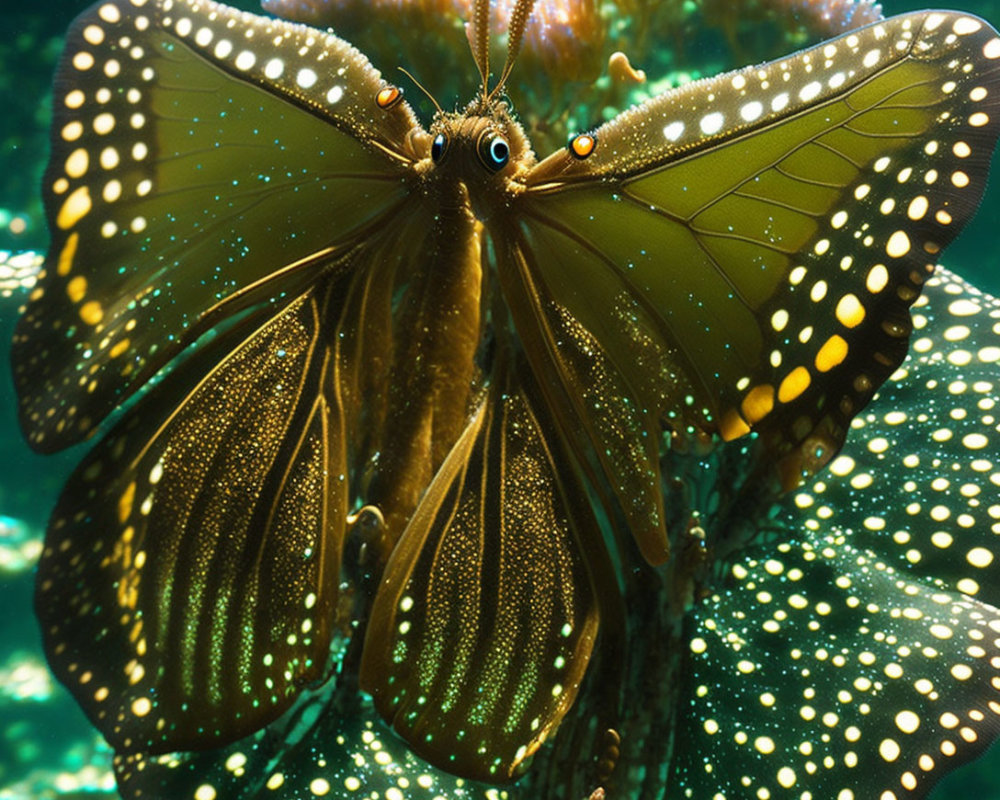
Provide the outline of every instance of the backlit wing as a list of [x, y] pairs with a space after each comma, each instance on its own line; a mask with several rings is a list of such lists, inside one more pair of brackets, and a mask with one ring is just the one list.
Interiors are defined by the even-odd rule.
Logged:
[[396, 547], [379, 588], [368, 627], [361, 670], [361, 685], [373, 695], [377, 709], [421, 756], [456, 773], [493, 782], [506, 781], [522, 772], [533, 754], [571, 707], [591, 654], [598, 625], [598, 600], [592, 568], [605, 569], [606, 557], [582, 486], [537, 398], [526, 369], [520, 386], [499, 377], [435, 478]]
[[110, 0], [84, 13], [72, 26], [56, 77], [52, 153], [43, 188], [52, 241], [44, 271], [17, 329], [12, 352], [22, 426], [35, 449], [53, 451], [82, 439], [118, 404], [199, 335], [242, 307], [295, 294], [397, 212], [407, 192], [406, 175], [413, 158], [409, 139], [421, 130], [404, 102], [381, 108], [375, 98], [385, 84], [361, 54], [332, 35], [197, 0], [148, 2]]
[[[786, 489], [826, 462], [842, 444], [850, 421], [904, 357], [911, 326], [908, 312], [940, 251], [952, 240], [979, 202], [1000, 125], [1000, 38], [981, 20], [950, 12], [928, 12], [889, 19], [786, 59], [695, 83], [634, 108], [594, 132], [595, 146], [583, 139], [536, 165], [517, 204], [519, 220], [496, 233], [509, 298], [523, 336], [545, 346], [528, 350], [539, 375], [557, 374], [562, 385], [549, 391], [568, 429], [585, 428], [624, 509], [647, 497], [630, 520], [648, 560], [665, 558], [665, 532], [656, 530], [658, 469], [647, 444], [662, 419], [679, 447], [708, 433], [730, 440], [756, 430], [772, 452]], [[567, 365], [557, 317], [568, 317], [587, 331], [609, 378], [590, 386]], [[624, 451], [643, 485], [619, 479]], [[629, 407], [617, 427], [600, 417], [609, 406]]]
[[329, 282], [325, 291], [308, 290], [267, 323], [253, 317], [221, 336], [159, 383], [92, 451], [70, 478], [50, 522], [36, 588], [36, 604], [50, 665], [115, 749], [155, 752], [202, 748], [230, 741], [254, 731], [287, 708], [304, 683], [323, 674], [334, 625], [348, 490], [345, 444], [346, 412], [336, 391], [339, 356], [325, 322], [334, 299]]

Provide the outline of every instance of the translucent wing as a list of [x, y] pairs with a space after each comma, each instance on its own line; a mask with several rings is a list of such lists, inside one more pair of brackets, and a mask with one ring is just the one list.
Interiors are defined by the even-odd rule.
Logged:
[[[252, 308], [212, 333], [128, 409], [123, 419], [94, 449], [69, 480], [51, 520], [38, 573], [37, 604], [50, 663], [116, 750], [154, 753], [219, 745], [253, 732], [288, 708], [306, 682], [327, 675], [331, 632], [348, 624], [353, 573], [340, 574], [348, 508], [360, 496], [379, 505], [392, 529], [375, 547], [388, 549], [437, 465], [464, 423], [478, 333], [478, 294], [465, 291], [470, 254], [478, 271], [478, 251], [459, 235], [438, 249], [426, 239], [437, 230], [427, 214], [415, 210], [354, 253], [346, 264], [291, 300]], [[366, 485], [364, 472], [387, 442], [399, 443]], [[454, 320], [437, 325], [441, 302]], [[446, 288], [437, 283], [442, 275], [455, 277]]]
[[516, 776], [573, 703], [596, 637], [598, 610], [593, 565], [602, 565], [606, 556], [583, 490], [535, 395], [526, 369], [518, 385], [500, 375], [428, 490], [393, 552], [374, 602], [362, 659], [361, 683], [374, 697], [376, 707], [419, 755], [460, 775], [497, 782]]
[[410, 138], [420, 131], [406, 104], [379, 107], [375, 96], [385, 84], [360, 53], [332, 35], [197, 0], [146, 2], [110, 0], [84, 13], [72, 26], [56, 77], [52, 153], [43, 188], [52, 241], [44, 273], [17, 328], [12, 353], [23, 428], [34, 448], [53, 451], [81, 439], [119, 403], [207, 328], [248, 305], [297, 291], [380, 227], [405, 198]]
[[324, 321], [331, 316], [331, 287], [308, 291], [263, 325], [254, 317], [214, 341], [163, 381], [98, 444], [70, 478], [51, 520], [39, 569], [36, 602], [50, 665], [115, 749], [155, 752], [209, 747], [247, 735], [285, 710], [305, 683], [324, 674], [332, 631], [338, 623], [336, 605], [347, 498], [345, 430], [346, 414], [335, 387], [339, 357]]
[[[614, 460], [601, 456], [623, 508], [646, 496], [630, 521], [649, 560], [665, 558], [665, 533], [655, 529], [657, 466], [646, 445], [662, 419], [679, 444], [713, 432], [732, 440], [754, 429], [766, 441], [788, 488], [825, 462], [843, 442], [849, 422], [904, 357], [911, 325], [908, 312], [935, 259], [973, 211], [985, 184], [987, 167], [999, 131], [1000, 40], [986, 23], [964, 15], [930, 12], [889, 19], [778, 62], [734, 72], [657, 97], [596, 130], [590, 156], [586, 139], [544, 160], [527, 177], [516, 224], [494, 227], [506, 290], [521, 333], [542, 345], [528, 350], [540, 375], [556, 375], [563, 388], [549, 391], [569, 429], [585, 428], [597, 454], [625, 452], [616, 438], [624, 436], [644, 486], [622, 484]], [[566, 315], [589, 332], [610, 376], [601, 390], [609, 402], [581, 404], [580, 378], [562, 364], [562, 336], [552, 319]], [[594, 415], [611, 402], [632, 407], [616, 430]]]
[[880, 391], [827, 474], [788, 499], [776, 523], [784, 529], [783, 544], [755, 548], [733, 565], [727, 581], [694, 612], [688, 628], [690, 642], [679, 724], [690, 735], [679, 741], [667, 793], [689, 791], [695, 796], [829, 797], [841, 800], [923, 798], [941, 775], [986, 750], [1000, 729], [1000, 614], [993, 575], [996, 558], [996, 466], [977, 444], [997, 433], [992, 411], [998, 401], [996, 303], [944, 272], [929, 281], [917, 318], [920, 335], [909, 358]]
[[[563, 415], [562, 423], [583, 464], [596, 455], [618, 499], [633, 536], [649, 563], [662, 563], [669, 556], [658, 459], [661, 440], [657, 407], [636, 400], [635, 392], [603, 348], [598, 332], [589, 330], [564, 307], [552, 301], [531, 271], [534, 255], [523, 242], [511, 245], [499, 261], [516, 265], [516, 269], [499, 271], [510, 312], [550, 407]], [[634, 346], [631, 355], [635, 373], [642, 376], [646, 386], [663, 381], [655, 391], [663, 392], [675, 382], [662, 355], [654, 350], [650, 337], [633, 328]], [[570, 270], [574, 265], [562, 260], [563, 251], [556, 250], [546, 254]], [[628, 322], [613, 312], [612, 317], [628, 326]], [[583, 437], [572, 435], [582, 430]]]

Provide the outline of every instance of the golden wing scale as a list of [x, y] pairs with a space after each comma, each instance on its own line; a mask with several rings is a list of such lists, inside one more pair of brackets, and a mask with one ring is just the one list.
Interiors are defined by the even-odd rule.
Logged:
[[[52, 162], [44, 180], [54, 246], [15, 338], [14, 357], [24, 428], [37, 449], [57, 449], [83, 437], [166, 366], [72, 476], [53, 516], [39, 573], [37, 605], [52, 666], [116, 749], [122, 790], [139, 796], [160, 781], [158, 752], [221, 747], [243, 736], [269, 753], [253, 785], [275, 790], [297, 769], [254, 732], [293, 707], [309, 682], [330, 678], [339, 663], [328, 651], [364, 621], [342, 655], [382, 714], [419, 754], [447, 771], [499, 782], [521, 774], [542, 742], [567, 718], [552, 763], [603, 764], [569, 780], [550, 765], [525, 778], [546, 796], [583, 791], [592, 774], [621, 790], [659, 796], [665, 764], [687, 792], [674, 732], [685, 681], [690, 606], [724, 580], [725, 556], [757, 543], [767, 503], [825, 464], [843, 443], [850, 422], [904, 357], [912, 304], [936, 257], [976, 206], [993, 146], [999, 39], [985, 23], [965, 15], [931, 12], [888, 20], [785, 60], [720, 77], [647, 102], [538, 164], [499, 90], [514, 63], [519, 25], [500, 84], [488, 90], [488, 5], [477, 3], [473, 40], [483, 91], [462, 114], [439, 114], [428, 133], [358, 52], [331, 35], [201, 2], [103, 2], [74, 24], [59, 75]], [[711, 465], [711, 447], [732, 455], [730, 510], [754, 493], [760, 506], [740, 526], [702, 527], [699, 506], [671, 483], [684, 459]], [[363, 568], [342, 561], [361, 502], [380, 509]], [[807, 784], [809, 771], [782, 764], [774, 792]], [[609, 666], [611, 641], [633, 648], [624, 671]], [[656, 645], [630, 642], [648, 612]], [[245, 771], [246, 752], [234, 751], [220, 776]], [[640, 712], [648, 667], [662, 680]], [[341, 675], [335, 708], [353, 686]], [[645, 576], [622, 582], [615, 569]], [[518, 3], [522, 29], [531, 3]]]

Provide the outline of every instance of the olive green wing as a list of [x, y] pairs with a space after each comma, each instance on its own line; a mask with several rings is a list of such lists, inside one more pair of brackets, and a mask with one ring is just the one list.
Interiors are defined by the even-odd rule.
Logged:
[[[623, 507], [647, 497], [629, 520], [647, 557], [665, 558], [665, 537], [654, 498], [660, 475], [648, 441], [667, 427], [674, 446], [691, 447], [710, 434], [729, 440], [754, 431], [766, 441], [786, 489], [826, 462], [843, 443], [849, 423], [905, 356], [911, 323], [908, 311], [937, 257], [973, 212], [981, 195], [1000, 126], [1000, 38], [983, 20], [952, 12], [924, 12], [889, 19], [779, 61], [700, 81], [650, 100], [597, 129], [592, 135], [545, 159], [530, 172], [516, 204], [517, 222], [497, 231], [500, 268], [521, 335], [545, 346], [527, 349], [539, 374], [560, 376], [550, 394], [567, 429], [584, 428]], [[555, 316], [565, 316], [587, 331], [610, 378], [586, 388], [578, 370], [567, 368]], [[599, 411], [613, 405], [631, 407], [616, 429]], [[633, 453], [631, 477], [621, 479], [620, 453]], [[603, 395], [582, 403], [586, 391]]]
[[327, 323], [337, 299], [328, 282], [324, 291], [308, 290], [270, 319], [270, 308], [240, 320], [156, 385], [91, 451], [71, 476], [52, 515], [38, 569], [35, 604], [50, 665], [108, 741], [118, 750], [154, 752], [204, 748], [241, 738], [278, 716], [307, 682], [324, 674], [331, 635], [337, 621], [337, 591], [348, 497], [345, 435], [349, 415], [337, 390], [340, 359]]
[[296, 295], [317, 276], [389, 222], [405, 200], [418, 125], [406, 104], [375, 101], [385, 83], [362, 55], [335, 36], [198, 0], [106, 0], [83, 13], [71, 27], [55, 81], [51, 157], [42, 186], [52, 242], [42, 274], [16, 330], [12, 353], [22, 426], [33, 448], [54, 451], [84, 438], [115, 407], [204, 332], [237, 311], [262, 301]]
[[[423, 487], [422, 476], [464, 415], [466, 395], [452, 390], [404, 399], [396, 383], [412, 388], [432, 379], [470, 387], [463, 354], [476, 327], [460, 314], [464, 337], [445, 325], [446, 343], [429, 335], [427, 297], [456, 300], [432, 280], [442, 271], [421, 270], [413, 261], [434, 250], [425, 240], [434, 225], [416, 212], [371, 241], [346, 265], [295, 297], [249, 309], [222, 324], [140, 395], [69, 478], [49, 523], [36, 581], [36, 605], [49, 664], [126, 763], [130, 753], [156, 754], [219, 747], [253, 733], [289, 709], [306, 684], [329, 677], [332, 635], [350, 636], [353, 598], [362, 592], [355, 563], [342, 566], [345, 543], [353, 525], [348, 510], [362, 501], [377, 503], [389, 524], [405, 513], [403, 501]], [[396, 460], [369, 474], [386, 444], [411, 436], [419, 441]], [[378, 565], [400, 530], [392, 529], [372, 545], [369, 562]], [[407, 364], [411, 346], [424, 348], [420, 365]], [[428, 322], [403, 342], [415, 322]], [[449, 404], [457, 395], [463, 404], [457, 413]]]
[[526, 367], [521, 367], [517, 383], [501, 370], [430, 486], [394, 550], [379, 587], [368, 626], [361, 667], [361, 686], [372, 694], [377, 710], [407, 741], [415, 753], [452, 773], [496, 783], [507, 781], [524, 772], [531, 757], [571, 707], [592, 652], [599, 619], [596, 571], [604, 570], [607, 558], [585, 491], [542, 404]]

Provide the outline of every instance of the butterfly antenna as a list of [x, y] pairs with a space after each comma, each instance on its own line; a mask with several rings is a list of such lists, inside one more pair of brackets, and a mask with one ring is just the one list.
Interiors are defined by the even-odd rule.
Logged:
[[466, 28], [472, 54], [481, 77], [482, 95], [485, 101], [488, 94], [487, 90], [489, 73], [489, 32], [490, 0], [476, 0], [473, 10], [471, 22]]
[[402, 67], [397, 68], [406, 75], [430, 100], [432, 102], [438, 113], [443, 113], [443, 111], [433, 95], [406, 69]]
[[536, 0], [518, 0], [511, 14], [508, 25], [508, 44], [506, 61], [499, 81], [487, 97], [487, 102], [499, 93], [505, 84], [512, 70], [521, 46], [525, 29], [533, 9]]

